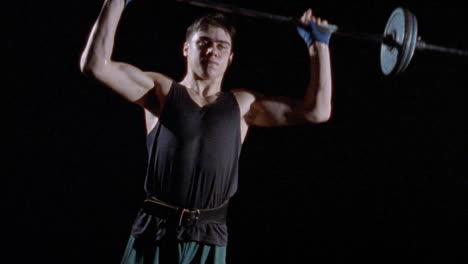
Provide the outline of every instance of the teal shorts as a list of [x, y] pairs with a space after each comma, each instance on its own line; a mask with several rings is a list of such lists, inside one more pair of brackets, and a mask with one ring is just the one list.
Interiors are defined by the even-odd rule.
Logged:
[[146, 241], [139, 240], [130, 235], [121, 264], [202, 264], [226, 264], [226, 247], [205, 244], [193, 241], [189, 242], [179, 242], [155, 244], [156, 243], [149, 243]]

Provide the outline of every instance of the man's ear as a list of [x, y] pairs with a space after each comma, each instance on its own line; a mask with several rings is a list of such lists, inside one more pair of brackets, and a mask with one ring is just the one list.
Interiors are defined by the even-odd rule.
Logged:
[[234, 54], [235, 53], [231, 53], [229, 57], [228, 64], [229, 67], [232, 63], [233, 58]]
[[184, 42], [183, 49], [183, 56], [185, 57], [189, 56], [188, 55], [189, 44], [186, 42]]

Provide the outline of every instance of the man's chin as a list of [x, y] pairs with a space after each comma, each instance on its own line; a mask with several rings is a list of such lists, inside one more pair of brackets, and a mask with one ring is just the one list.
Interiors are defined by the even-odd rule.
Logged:
[[223, 76], [223, 73], [221, 73], [218, 71], [212, 71], [208, 70], [206, 71], [200, 76], [204, 79], [215, 79], [219, 78]]

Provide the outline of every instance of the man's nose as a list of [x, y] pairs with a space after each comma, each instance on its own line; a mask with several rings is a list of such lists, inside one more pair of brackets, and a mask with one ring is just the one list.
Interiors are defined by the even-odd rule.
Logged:
[[207, 49], [206, 53], [207, 55], [212, 54], [216, 56], [218, 56], [219, 55], [217, 50], [215, 46], [214, 45], [210, 45]]

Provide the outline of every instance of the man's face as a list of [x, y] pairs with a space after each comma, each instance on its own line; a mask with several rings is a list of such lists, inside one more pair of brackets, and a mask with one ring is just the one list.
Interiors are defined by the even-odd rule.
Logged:
[[187, 62], [188, 70], [194, 72], [200, 79], [215, 79], [223, 76], [228, 66], [231, 62], [233, 57], [230, 36], [224, 29], [216, 27], [210, 27], [206, 30], [200, 31], [196, 31], [187, 42], [185, 42], [183, 50], [184, 56], [187, 57]]

